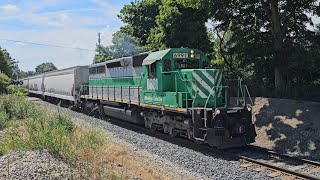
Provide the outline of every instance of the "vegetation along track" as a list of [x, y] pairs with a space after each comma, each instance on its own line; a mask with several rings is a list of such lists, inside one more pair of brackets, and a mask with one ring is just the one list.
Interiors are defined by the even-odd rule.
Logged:
[[236, 149], [230, 149], [227, 153], [233, 154], [238, 156], [241, 161], [243, 162], [242, 167], [251, 168], [256, 171], [260, 172], [261, 171], [271, 170], [273, 172], [268, 174], [269, 177], [275, 177], [288, 180], [295, 179], [320, 179], [320, 162], [313, 161], [290, 156], [288, 155], [282, 154], [263, 148], [256, 146], [251, 145], [241, 149], [242, 150]]

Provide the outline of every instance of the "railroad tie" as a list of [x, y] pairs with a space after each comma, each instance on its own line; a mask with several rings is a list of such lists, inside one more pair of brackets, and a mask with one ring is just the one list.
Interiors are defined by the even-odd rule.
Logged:
[[255, 168], [254, 171], [261, 172], [262, 171], [266, 171], [268, 168], [264, 166], [262, 166]]
[[250, 167], [254, 164], [250, 162], [246, 162], [248, 163], [241, 164], [240, 166], [245, 168]]
[[305, 168], [309, 165], [306, 164], [302, 164], [304, 165], [295, 166], [287, 169], [293, 171], [294, 171]]
[[313, 173], [320, 172], [320, 167], [317, 167], [312, 169], [307, 173]]
[[275, 171], [271, 173], [266, 176], [273, 177], [273, 178], [281, 175], [282, 175], [282, 172], [280, 171]]
[[293, 175], [287, 175], [283, 177], [280, 178], [283, 180], [293, 180], [297, 177]]

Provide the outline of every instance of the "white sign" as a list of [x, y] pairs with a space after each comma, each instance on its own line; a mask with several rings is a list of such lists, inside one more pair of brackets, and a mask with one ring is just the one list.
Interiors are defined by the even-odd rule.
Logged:
[[173, 58], [188, 58], [188, 53], [173, 53]]

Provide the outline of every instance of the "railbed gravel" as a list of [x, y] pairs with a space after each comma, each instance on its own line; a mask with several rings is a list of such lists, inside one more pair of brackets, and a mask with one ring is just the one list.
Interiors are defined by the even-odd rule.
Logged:
[[[267, 175], [270, 171], [256, 172], [249, 168], [242, 168], [239, 161], [226, 158], [221, 156], [213, 151], [212, 152], [202, 151], [200, 146], [192, 142], [178, 138], [171, 138], [170, 136], [160, 133], [141, 133], [139, 128], [133, 130], [129, 128], [127, 129], [118, 124], [115, 124], [108, 121], [95, 118], [73, 111], [67, 108], [61, 108], [61, 111], [70, 115], [71, 117], [83, 120], [93, 125], [104, 129], [115, 137], [120, 139], [132, 145], [140, 151], [146, 151], [158, 157], [168, 160], [177, 166], [191, 173], [200, 174], [205, 179], [270, 179]], [[32, 99], [38, 103], [49, 108], [57, 108], [57, 106], [44, 101]]]
[[28, 179], [63, 179], [78, 178], [78, 171], [62, 161], [57, 159], [50, 154], [47, 150], [36, 150], [34, 151], [25, 151], [27, 152], [19, 151], [14, 151], [7, 154], [3, 156], [0, 156], [0, 180], [11, 179], [19, 179], [23, 180]]

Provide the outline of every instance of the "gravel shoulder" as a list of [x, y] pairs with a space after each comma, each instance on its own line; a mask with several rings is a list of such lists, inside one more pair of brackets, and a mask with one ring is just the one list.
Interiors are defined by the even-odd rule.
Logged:
[[78, 170], [53, 157], [48, 151], [44, 150], [42, 151], [29, 151], [23, 152], [15, 151], [0, 157], [0, 179], [22, 179], [20, 180], [27, 179], [64, 179], [77, 178]]
[[[83, 123], [88, 123], [95, 127], [104, 129], [106, 132], [110, 133], [115, 140], [119, 143], [125, 145], [130, 149], [129, 152], [134, 154], [134, 157], [143, 164], [148, 166], [152, 166], [152, 169], [165, 176], [165, 179], [242, 179], [268, 179], [266, 175], [270, 172], [267, 171], [263, 172], [256, 172], [252, 170], [240, 167], [240, 163], [236, 160], [225, 159], [214, 152], [202, 152], [197, 144], [186, 140], [177, 140], [180, 142], [177, 142], [168, 136], [161, 134], [153, 133], [154, 135], [139, 132], [139, 130], [135, 130], [124, 128], [107, 121], [94, 118], [72, 111], [68, 109], [62, 108], [62, 110], [71, 116], [76, 121]], [[58, 107], [46, 102], [38, 101], [42, 106], [54, 109]], [[143, 179], [141, 174], [141, 179]]]

